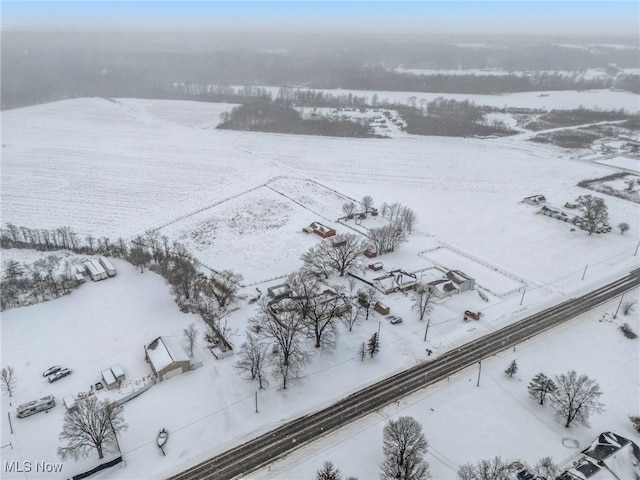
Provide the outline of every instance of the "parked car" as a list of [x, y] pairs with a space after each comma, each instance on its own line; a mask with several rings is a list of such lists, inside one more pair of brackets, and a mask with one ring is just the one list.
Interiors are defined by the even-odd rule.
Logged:
[[50, 384], [61, 379], [71, 374], [70, 370], [66, 368], [65, 368], [58, 371], [54, 374], [50, 376], [49, 376], [48, 380]]
[[95, 390], [99, 390], [103, 389], [103, 385], [102, 382], [97, 382], [94, 386]]
[[400, 317], [391, 315], [391, 316], [388, 317], [390, 321], [391, 324], [398, 324], [402, 323], [402, 318]]
[[467, 310], [464, 313], [464, 319], [466, 322], [470, 318], [474, 320], [479, 320], [481, 313], [479, 312], [475, 312]]
[[58, 365], [56, 365], [49, 368], [43, 372], [43, 377], [47, 377], [56, 373], [61, 370], [61, 367]]

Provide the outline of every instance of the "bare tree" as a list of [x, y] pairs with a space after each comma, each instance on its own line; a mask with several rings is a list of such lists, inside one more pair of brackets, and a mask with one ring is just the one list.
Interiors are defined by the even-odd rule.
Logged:
[[311, 248], [300, 257], [304, 264], [303, 269], [308, 272], [321, 277], [328, 278], [331, 274], [332, 265], [326, 255], [323, 254], [323, 250], [324, 242]]
[[552, 457], [543, 457], [533, 466], [532, 471], [539, 479], [543, 479], [552, 480], [557, 478], [561, 472], [560, 471], [558, 465], [554, 463]]
[[528, 390], [529, 396], [537, 400], [542, 406], [546, 397], [555, 391], [557, 387], [556, 386], [552, 379], [548, 378], [547, 376], [542, 373], [538, 373], [531, 381], [528, 386]]
[[416, 287], [412, 293], [413, 309], [418, 311], [420, 321], [424, 320], [424, 317], [429, 314], [433, 312], [433, 305], [430, 301], [432, 297], [432, 289], [427, 285], [420, 283], [416, 285]]
[[174, 255], [171, 261], [171, 265], [167, 273], [167, 280], [172, 287], [175, 293], [178, 298], [183, 298], [188, 301], [195, 296], [194, 291], [199, 275], [195, 265], [195, 261], [188, 255]]
[[468, 463], [460, 467], [457, 472], [457, 480], [508, 480], [510, 477], [513, 469], [511, 464], [504, 462], [498, 455], [491, 460], [483, 460], [479, 461], [475, 464]]
[[315, 480], [342, 480], [342, 476], [340, 470], [333, 465], [332, 462], [327, 461], [323, 464], [322, 468], [317, 471], [316, 475]]
[[222, 352], [225, 352], [231, 349], [231, 336], [238, 332], [229, 325], [228, 316], [231, 312], [227, 311], [222, 312], [218, 311], [202, 315], [202, 317], [209, 328], [207, 333], [205, 333], [205, 340], [211, 344], [219, 347]]
[[239, 360], [235, 362], [233, 366], [239, 371], [239, 374], [248, 374], [251, 380], [257, 380], [261, 389], [268, 387], [268, 381], [265, 374], [268, 358], [268, 347], [266, 343], [262, 341], [253, 333], [247, 331], [246, 340], [240, 347], [238, 354]]
[[383, 451], [384, 459], [380, 466], [380, 480], [424, 480], [430, 478], [429, 465], [424, 458], [428, 448], [428, 443], [422, 431], [421, 425], [413, 417], [400, 417], [396, 420], [390, 420], [385, 426], [383, 432]]
[[67, 444], [58, 448], [58, 455], [63, 459], [71, 458], [76, 459], [86, 457], [95, 449], [98, 454], [98, 458], [103, 459], [105, 451], [110, 451], [111, 446], [117, 444], [116, 434], [126, 429], [127, 425], [124, 421], [122, 405], [109, 404], [107, 400], [99, 401], [95, 395], [76, 402], [76, 408], [65, 413], [63, 429], [58, 438]]
[[588, 419], [594, 413], [602, 413], [604, 405], [598, 401], [602, 393], [600, 387], [596, 382], [585, 375], [579, 375], [574, 371], [554, 377], [557, 388], [551, 395], [551, 399], [552, 405], [555, 411], [555, 419], [564, 421], [566, 429], [574, 422], [579, 425], [589, 426]]
[[132, 241], [133, 246], [129, 249], [129, 253], [128, 260], [135, 266], [140, 268], [141, 273], [144, 273], [144, 268], [151, 259], [151, 255], [149, 254], [140, 237], [138, 237]]
[[371, 287], [370, 287], [365, 290], [358, 290], [358, 308], [362, 311], [365, 316], [365, 320], [368, 320], [370, 313], [374, 311], [375, 307], [375, 303], [378, 301], [379, 295], [377, 290]]
[[354, 264], [358, 257], [364, 253], [368, 248], [368, 243], [354, 234], [349, 233], [345, 234], [340, 234], [332, 237], [330, 242], [322, 242], [312, 248], [301, 257], [307, 267], [312, 271], [316, 271], [328, 278], [328, 268], [333, 268], [339, 272], [340, 276], [344, 276], [345, 272]]
[[236, 300], [242, 281], [242, 275], [235, 273], [230, 270], [225, 270], [217, 274], [213, 274], [204, 282], [203, 289], [203, 293], [208, 296], [215, 299], [220, 309], [221, 308], [225, 308]]
[[190, 356], [193, 357], [193, 350], [198, 337], [199, 332], [194, 323], [193, 322], [188, 325], [188, 327], [183, 330], [183, 335], [189, 347]]
[[307, 360], [308, 355], [304, 348], [303, 342], [307, 328], [297, 310], [283, 309], [275, 311], [264, 302], [262, 312], [249, 321], [251, 328], [258, 338], [271, 343], [271, 353], [269, 358], [272, 368], [272, 374], [280, 380], [282, 388], [286, 389], [290, 381], [301, 378], [301, 370]]
[[599, 197], [594, 197], [590, 195], [585, 195], [583, 196], [579, 196], [576, 200], [577, 207], [582, 214], [582, 218], [590, 235], [595, 232], [599, 225], [608, 221], [608, 211], [603, 199]]
[[377, 254], [384, 254], [395, 250], [406, 238], [406, 233], [401, 226], [394, 223], [392, 223], [385, 226], [369, 230], [369, 235]]
[[349, 219], [353, 218], [353, 216], [357, 206], [356, 205], [353, 201], [348, 201], [350, 202], [345, 202], [342, 206], [342, 210], [346, 217]]
[[8, 366], [1, 369], [0, 374], [0, 385], [3, 391], [5, 391], [11, 399], [17, 380], [15, 375], [13, 367]]
[[401, 213], [400, 222], [403, 228], [407, 233], [411, 233], [414, 225], [417, 221], [417, 216], [413, 210], [408, 207], [402, 207]]
[[361, 311], [355, 304], [350, 304], [347, 310], [341, 317], [344, 324], [348, 329], [351, 332], [354, 326], [358, 325], [362, 319]]
[[280, 302], [286, 308], [292, 308], [296, 310], [306, 328], [307, 337], [313, 339], [315, 348], [331, 349], [335, 344], [337, 334], [336, 323], [338, 318], [348, 306], [346, 298], [334, 291], [324, 288], [317, 278], [304, 271], [299, 271], [287, 277], [287, 284], [291, 287], [292, 294], [289, 298]]
[[630, 228], [629, 224], [625, 222], [622, 222], [618, 224], [618, 228], [620, 231], [621, 235], [625, 235], [623, 234], [630, 229]]
[[362, 199], [361, 203], [363, 204], [364, 210], [365, 215], [368, 215], [369, 211], [372, 209], [374, 201], [372, 197], [369, 195], [365, 195]]
[[19, 280], [20, 278], [24, 276], [25, 272], [24, 266], [20, 263], [14, 260], [9, 260], [4, 263], [3, 274], [3, 282], [11, 282]]
[[358, 352], [358, 356], [359, 356], [361, 361], [364, 361], [364, 359], [366, 356], [367, 352], [367, 348], [365, 342], [362, 342], [359, 347]]

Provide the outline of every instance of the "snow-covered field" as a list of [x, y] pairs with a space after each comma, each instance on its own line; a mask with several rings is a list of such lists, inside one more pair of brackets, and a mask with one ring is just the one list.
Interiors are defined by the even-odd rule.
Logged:
[[[79, 99], [2, 112], [2, 222], [45, 228], [68, 225], [80, 234], [127, 238], [151, 228], [186, 244], [200, 261], [216, 269], [230, 268], [245, 276], [248, 296], [279, 281], [260, 283], [295, 270], [302, 264], [298, 257], [318, 240], [301, 229], [315, 219], [327, 224], [340, 218], [342, 202], [371, 194], [376, 204], [399, 202], [414, 209], [419, 221], [410, 239], [395, 252], [379, 258], [388, 267], [417, 271], [438, 263], [474, 274], [489, 294], [488, 304], [472, 291], [437, 303], [428, 342], [435, 354], [623, 274], [640, 265], [635, 252], [640, 224], [637, 204], [607, 196], [611, 225], [627, 221], [631, 231], [590, 236], [554, 219], [535, 214], [536, 208], [520, 203], [523, 197], [541, 193], [556, 207], [587, 192], [575, 183], [618, 171], [612, 167], [578, 159], [576, 152], [510, 138], [487, 140], [399, 135], [389, 139], [345, 139], [214, 130], [220, 113], [233, 106], [176, 101]], [[638, 342], [625, 339], [612, 322], [598, 322], [610, 305], [518, 349], [519, 378], [508, 379], [501, 373], [513, 356], [510, 351], [487, 363], [485, 383], [471, 390], [473, 371], [462, 373], [448, 384], [434, 387], [393, 407], [420, 418], [433, 448], [430, 460], [436, 478], [451, 478], [458, 464], [498, 454], [535, 460], [548, 454], [563, 460], [562, 436], [572, 436], [583, 444], [605, 429], [636, 440], [625, 417], [638, 407], [638, 365]], [[392, 295], [384, 300], [405, 322], [394, 326], [377, 317], [350, 332], [342, 331], [334, 356], [314, 355], [304, 383], [283, 392], [274, 385], [259, 394], [260, 414], [255, 414], [254, 385], [237, 378], [232, 359], [217, 361], [201, 344], [195, 355], [205, 366], [157, 385], [124, 406], [129, 428], [120, 438], [126, 464], [101, 474], [101, 478], [162, 478], [296, 416], [321, 407], [365, 385], [424, 359], [423, 328], [405, 295]], [[2, 364], [15, 366], [19, 380], [12, 408], [3, 395], [2, 417], [17, 404], [50, 393], [60, 397], [85, 390], [98, 379], [100, 370], [118, 362], [132, 378], [145, 375], [143, 345], [160, 335], [178, 335], [193, 320], [203, 329], [202, 320], [179, 312], [162, 280], [153, 273], [140, 274], [124, 262], [117, 262], [118, 276], [103, 282], [87, 284], [63, 299], [2, 313]], [[526, 382], [540, 370], [555, 375], [573, 368], [600, 380], [608, 411], [589, 428], [572, 428], [568, 433], [526, 398]], [[331, 459], [346, 473], [364, 479], [377, 477], [382, 427], [391, 407], [326, 440], [339, 447], [348, 438], [368, 437], [350, 450], [359, 452], [357, 465], [322, 443], [309, 447], [304, 461], [296, 456], [274, 466], [273, 478], [309, 478], [325, 459]], [[2, 460], [54, 460], [63, 407], [14, 422], [15, 435], [2, 422], [2, 446]], [[362, 363], [356, 357], [357, 346], [381, 326], [382, 348], [380, 356]], [[244, 302], [229, 318], [237, 332], [231, 340], [239, 345], [255, 306]], [[64, 363], [75, 373], [50, 387], [40, 372], [53, 363]], [[166, 458], [155, 447], [155, 433], [163, 426], [172, 432]], [[460, 316], [466, 308], [484, 312], [480, 322], [464, 323]], [[600, 109], [619, 92], [600, 92]], [[78, 471], [69, 464], [63, 474], [46, 478], [67, 478]], [[638, 312], [626, 320], [638, 331]], [[352, 229], [332, 222], [340, 232]], [[6, 478], [41, 478], [32, 474]]]
[[[622, 109], [632, 113], [640, 112], [640, 104], [637, 94], [624, 91], [598, 90], [526, 92], [501, 94], [478, 95], [419, 92], [399, 92], [364, 90], [340, 89], [315, 89], [313, 90], [335, 95], [352, 95], [365, 98], [369, 101], [377, 94], [380, 104], [396, 104], [408, 105], [408, 98], [415, 97], [418, 102], [423, 99], [428, 102], [440, 97], [461, 101], [468, 100], [473, 102], [477, 105], [484, 105], [498, 108], [519, 107], [548, 110], [576, 109], [581, 107], [588, 108], [599, 108], [603, 110], [615, 110]], [[271, 92], [273, 99], [278, 95], [279, 87], [267, 86], [260, 86]]]

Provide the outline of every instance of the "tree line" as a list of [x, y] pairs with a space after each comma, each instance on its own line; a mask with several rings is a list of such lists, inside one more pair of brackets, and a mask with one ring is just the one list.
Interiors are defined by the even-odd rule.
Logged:
[[317, 119], [303, 119], [301, 114], [286, 101], [280, 100], [272, 101], [266, 98], [262, 98], [235, 107], [229, 112], [222, 112], [221, 117], [221, 123], [216, 128], [223, 129], [257, 131], [279, 133], [349, 137], [356, 137], [363, 138], [377, 136], [370, 132], [368, 124], [364, 122], [324, 117]]

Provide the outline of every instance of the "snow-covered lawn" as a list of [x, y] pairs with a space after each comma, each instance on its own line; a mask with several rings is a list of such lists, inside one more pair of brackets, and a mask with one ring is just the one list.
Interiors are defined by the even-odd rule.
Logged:
[[[389, 139], [343, 139], [215, 130], [209, 121], [232, 106], [178, 101], [79, 99], [3, 112], [2, 195], [3, 221], [31, 227], [50, 228], [68, 225], [80, 234], [126, 238], [153, 228], [185, 244], [201, 262], [218, 270], [229, 268], [245, 276], [246, 283], [272, 281], [251, 286], [241, 293], [248, 298], [281, 281], [274, 279], [300, 267], [300, 255], [320, 239], [301, 230], [315, 219], [327, 223], [342, 216], [341, 204], [371, 194], [377, 207], [395, 201], [414, 209], [419, 220], [409, 240], [392, 253], [378, 258], [388, 268], [422, 271], [437, 262], [473, 275], [489, 292], [485, 303], [474, 290], [436, 303], [427, 345], [438, 353], [638, 268], [637, 233], [640, 229], [637, 204], [616, 197], [606, 198], [612, 226], [627, 221], [631, 232], [591, 235], [535, 212], [539, 209], [520, 203], [523, 197], [541, 193], [555, 206], [586, 193], [576, 182], [604, 176], [618, 170], [573, 157], [577, 153], [513, 138], [487, 140], [399, 135]], [[232, 358], [217, 362], [201, 342], [194, 356], [204, 366], [157, 385], [125, 405], [125, 418], [131, 427], [120, 437], [126, 463], [100, 475], [104, 478], [162, 478], [310, 410], [317, 409], [361, 387], [425, 359], [424, 323], [418, 321], [408, 296], [396, 294], [383, 299], [404, 322], [395, 326], [377, 315], [351, 332], [341, 331], [334, 355], [313, 354], [303, 383], [282, 392], [275, 383], [258, 395], [259, 413], [255, 414], [255, 385], [236, 377]], [[202, 320], [179, 312], [163, 279], [150, 272], [141, 274], [125, 262], [117, 262], [117, 277], [84, 286], [61, 299], [2, 313], [2, 363], [15, 366], [19, 381], [12, 407], [3, 395], [2, 418], [18, 404], [51, 393], [57, 397], [88, 390], [103, 369], [119, 363], [132, 380], [147, 374], [143, 346], [160, 335], [178, 335], [193, 320], [203, 330]], [[465, 390], [475, 373], [463, 374], [453, 383], [427, 391], [435, 411], [449, 414], [422, 420], [436, 456], [440, 454], [444, 479], [462, 462], [490, 455], [530, 455], [529, 461], [554, 452], [556, 436], [565, 431], [550, 420], [547, 412], [532, 414], [522, 386], [540, 369], [553, 375], [574, 368], [600, 380], [606, 395], [627, 396], [604, 398], [609, 416], [589, 430], [570, 433], [583, 444], [601, 430], [620, 428], [620, 434], [634, 438], [622, 427], [638, 388], [637, 362], [621, 362], [614, 354], [638, 359], [637, 343], [626, 340], [611, 323], [597, 323], [602, 311], [576, 322], [594, 327], [578, 332], [562, 329], [543, 338], [560, 342], [556, 350], [534, 342], [524, 350], [539, 353], [519, 357], [519, 380], [502, 378], [510, 353], [488, 365], [482, 388]], [[2, 435], [2, 460], [54, 460], [64, 408], [59, 404], [52, 412], [14, 421], [15, 435], [3, 420]], [[383, 415], [373, 423], [375, 447], [355, 447], [364, 465], [350, 471], [341, 456], [332, 457], [347, 473], [363, 478], [376, 477]], [[257, 308], [242, 301], [230, 316], [235, 346], [241, 345], [246, 323]], [[380, 327], [383, 349], [377, 358], [359, 362], [356, 349]], [[74, 370], [72, 375], [50, 386], [40, 373], [56, 362]], [[503, 412], [514, 415], [513, 429], [494, 436], [492, 426]], [[163, 425], [171, 432], [165, 458], [155, 446], [155, 435]], [[279, 478], [311, 477], [324, 458], [300, 471], [283, 472]], [[617, 369], [615, 375], [597, 369], [590, 357], [598, 353]], [[481, 321], [464, 323], [460, 314], [467, 309], [483, 311]], [[67, 465], [59, 479], [77, 473], [79, 466]], [[600, 95], [602, 109], [619, 91]], [[453, 432], [438, 441], [430, 430]], [[367, 228], [383, 221], [380, 217], [363, 222]], [[335, 228], [352, 231], [353, 222]], [[524, 424], [534, 433], [520, 434]], [[638, 332], [638, 317], [629, 320]], [[603, 341], [600, 351], [590, 342]]]
[[[640, 350], [637, 340], [625, 339], [618, 327], [624, 322], [630, 323], [636, 331], [640, 325], [638, 312], [628, 317], [612, 318], [619, 301], [615, 300], [556, 329], [517, 346], [515, 351], [508, 351], [482, 361], [479, 388], [477, 384], [479, 370], [477, 366], [471, 367], [449, 379], [408, 397], [291, 454], [249, 477], [255, 480], [312, 478], [325, 461], [331, 461], [346, 475], [368, 480], [378, 478], [379, 465], [382, 460], [382, 430], [388, 420], [400, 416], [412, 416], [420, 422], [429, 444], [427, 457], [434, 480], [454, 479], [460, 464], [501, 456], [505, 460], [519, 459], [534, 465], [541, 457], [551, 456], [556, 463], [562, 463], [587, 446], [601, 432], [612, 431], [637, 443], [640, 437], [633, 429], [626, 415], [638, 413], [640, 367], [638, 361]], [[549, 405], [541, 406], [527, 395], [527, 385], [537, 373], [542, 372], [551, 377], [573, 369], [598, 381], [602, 389], [605, 412], [591, 418], [591, 428], [573, 426], [567, 429], [553, 419], [552, 410]], [[516, 360], [519, 370], [511, 379], [503, 372], [512, 360]], [[576, 439], [579, 446], [574, 447], [564, 439]], [[630, 297], [637, 298], [639, 293], [636, 289]]]
[[616, 157], [599, 160], [596, 162], [605, 165], [609, 165], [640, 173], [640, 159], [623, 156]]

